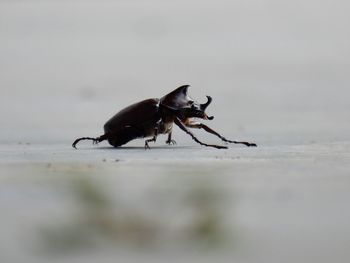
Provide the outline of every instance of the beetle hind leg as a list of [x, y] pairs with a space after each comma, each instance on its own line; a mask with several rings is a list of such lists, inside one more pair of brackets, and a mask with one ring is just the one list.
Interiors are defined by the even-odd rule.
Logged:
[[79, 138], [74, 141], [72, 145], [72, 147], [76, 149], [76, 145], [82, 140], [92, 140], [93, 142], [93, 144], [97, 144], [102, 141], [106, 139], [107, 137], [106, 135], [102, 135], [102, 136], [96, 138], [86, 137]]

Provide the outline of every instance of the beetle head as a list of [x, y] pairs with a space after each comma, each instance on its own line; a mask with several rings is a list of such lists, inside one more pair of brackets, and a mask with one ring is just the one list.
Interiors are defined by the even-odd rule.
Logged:
[[207, 96], [207, 102], [202, 104], [200, 104], [194, 101], [193, 100], [189, 101], [189, 105], [188, 107], [184, 107], [181, 111], [183, 116], [186, 118], [200, 118], [208, 120], [211, 120], [215, 118], [212, 116], [209, 117], [205, 112], [206, 109], [211, 102], [212, 100], [213, 99], [209, 96]]
[[209, 104], [211, 103], [212, 99], [210, 96], [207, 96], [207, 102], [202, 104], [195, 102], [192, 98], [188, 96], [188, 89], [189, 85], [185, 85], [178, 88], [172, 92], [161, 98], [160, 101], [161, 105], [171, 110], [178, 116], [183, 119], [190, 118], [199, 118], [211, 120], [215, 117], [208, 117], [205, 111]]

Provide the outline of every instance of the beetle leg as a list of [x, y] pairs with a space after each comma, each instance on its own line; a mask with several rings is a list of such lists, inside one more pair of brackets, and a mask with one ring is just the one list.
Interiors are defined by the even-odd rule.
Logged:
[[145, 141], [145, 149], [150, 149], [150, 147], [148, 143], [151, 142], [156, 142], [156, 141], [158, 134], [158, 127], [155, 128], [155, 133], [152, 139], [149, 139]]
[[204, 124], [197, 122], [190, 122], [185, 124], [187, 125], [185, 126], [192, 128], [203, 129], [209, 133], [215, 135], [225, 142], [237, 144], [243, 144], [249, 147], [254, 147], [258, 146], [254, 143], [252, 143], [241, 141], [232, 141], [227, 139], [209, 127]]
[[227, 149], [227, 147], [226, 146], [222, 146], [209, 144], [204, 143], [200, 141], [196, 137], [185, 125], [179, 118], [175, 118], [175, 120], [174, 121], [177, 126], [191, 136], [193, 140], [194, 140], [198, 143], [205, 146], [212, 147], [219, 149]]
[[105, 134], [101, 136], [96, 138], [86, 137], [79, 138], [74, 141], [72, 145], [72, 147], [76, 149], [76, 145], [79, 141], [84, 140], [92, 140], [93, 142], [93, 144], [97, 144], [102, 141], [107, 139], [107, 135]]
[[156, 138], [158, 137], [155, 136], [151, 139], [149, 139], [145, 141], [145, 149], [150, 149], [150, 147], [148, 143], [154, 141], [152, 142], [156, 142]]
[[172, 139], [172, 133], [171, 131], [168, 135], [168, 140], [167, 138], [166, 144], [172, 145], [171, 144], [175, 145], [178, 143], [176, 141]]

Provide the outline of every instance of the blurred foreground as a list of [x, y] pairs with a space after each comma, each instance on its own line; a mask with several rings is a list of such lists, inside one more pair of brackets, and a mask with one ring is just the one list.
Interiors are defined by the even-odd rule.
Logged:
[[[348, 201], [350, 197], [350, 180], [348, 176], [350, 157], [349, 151], [350, 143], [339, 143], [273, 147], [261, 146], [255, 149], [236, 147], [221, 151], [198, 147], [153, 147], [149, 152], [140, 147], [131, 147], [119, 150], [107, 147], [86, 147], [75, 151], [68, 146], [57, 145], [45, 146], [45, 152], [40, 145], [1, 145], [0, 208], [2, 212], [0, 246], [1, 262], [125, 262], [253, 262], [347, 262], [350, 255], [348, 249], [350, 238]], [[14, 161], [6, 160], [6, 156], [10, 156]], [[28, 154], [33, 158], [26, 161]]]

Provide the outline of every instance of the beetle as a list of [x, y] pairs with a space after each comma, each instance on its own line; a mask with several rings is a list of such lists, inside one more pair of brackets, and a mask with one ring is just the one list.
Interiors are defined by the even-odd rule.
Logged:
[[170, 145], [177, 143], [172, 138], [172, 129], [174, 123], [182, 130], [192, 137], [193, 140], [202, 145], [219, 149], [228, 149], [225, 146], [203, 143], [191, 132], [189, 128], [203, 129], [209, 133], [217, 136], [223, 141], [227, 143], [242, 144], [248, 146], [257, 146], [256, 144], [243, 141], [235, 141], [229, 140], [224, 137], [206, 125], [194, 119], [213, 120], [214, 116], [209, 116], [204, 112], [212, 101], [211, 97], [207, 95], [207, 102], [202, 104], [195, 102], [192, 98], [188, 96], [188, 91], [189, 85], [183, 85], [159, 99], [155, 98], [147, 99], [131, 105], [121, 110], [105, 123], [104, 128], [104, 134], [97, 138], [86, 137], [78, 138], [73, 142], [72, 147], [76, 148], [77, 143], [82, 140], [92, 140], [94, 144], [107, 140], [109, 144], [115, 147], [121, 146], [136, 138], [141, 138], [152, 137], [149, 139], [145, 140], [145, 149], [149, 149], [149, 142], [156, 142], [158, 134], [169, 134], [166, 143]]

